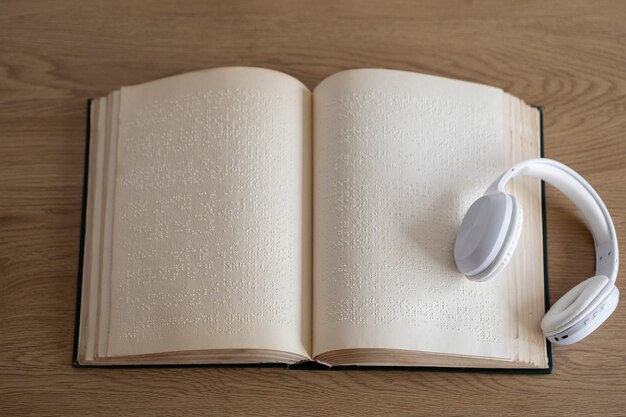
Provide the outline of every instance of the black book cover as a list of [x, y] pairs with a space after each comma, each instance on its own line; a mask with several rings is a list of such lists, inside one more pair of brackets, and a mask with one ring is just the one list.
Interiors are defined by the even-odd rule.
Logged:
[[[314, 361], [299, 362], [295, 364], [273, 363], [217, 364], [178, 364], [102, 365], [88, 365], [78, 363], [78, 348], [82, 291], [84, 252], [89, 169], [91, 104], [91, 100], [87, 100], [86, 137], [83, 183], [83, 192], [81, 216], [80, 241], [76, 301], [75, 327], [73, 347], [72, 368], [143, 368], [166, 367], [180, 368], [189, 367], [273, 367], [298, 370], [328, 370], [332, 371], [351, 370], [365, 370], [369, 369], [397, 371], [428, 371], [451, 372], [501, 373], [524, 374], [547, 374], [552, 373], [553, 363], [551, 342], [547, 341], [548, 367], [535, 369], [521, 368], [487, 368], [453, 367], [411, 366], [380, 366], [364, 365], [336, 366], [330, 367]], [[546, 208], [545, 201], [545, 184], [542, 180], [541, 184], [543, 251], [545, 312], [550, 308], [549, 295], [547, 247]], [[544, 158], [544, 121], [543, 108], [539, 106], [532, 106], [540, 112], [540, 156]]]

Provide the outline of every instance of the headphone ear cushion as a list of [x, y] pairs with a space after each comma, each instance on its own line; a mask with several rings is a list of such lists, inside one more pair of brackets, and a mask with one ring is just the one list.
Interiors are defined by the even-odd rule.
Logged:
[[556, 302], [549, 310], [541, 322], [541, 328], [546, 336], [556, 334], [570, 327], [583, 318], [594, 309], [607, 297], [614, 287], [614, 285], [606, 276], [598, 275], [585, 280], [571, 289]]

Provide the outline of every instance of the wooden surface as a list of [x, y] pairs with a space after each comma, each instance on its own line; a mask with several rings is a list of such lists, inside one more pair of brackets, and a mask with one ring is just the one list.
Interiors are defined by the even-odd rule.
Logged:
[[[86, 100], [122, 86], [193, 70], [228, 65], [263, 66], [287, 72], [313, 87], [333, 72], [354, 67], [385, 67], [429, 73], [495, 85], [545, 109], [545, 155], [563, 161], [587, 177], [604, 199], [614, 218], [619, 236], [626, 237], [626, 2], [559, 1], [344, 2], [335, 1], [199, 2], [5, 1], [0, 2], [0, 415], [66, 415], [195, 414], [392, 415], [535, 414], [626, 415], [626, 301], [596, 334], [575, 346], [554, 348], [555, 372], [545, 376], [389, 371], [312, 372], [271, 369], [72, 369], [70, 365], [73, 333], [81, 203]], [[569, 202], [550, 188], [548, 202], [550, 288], [553, 300], [593, 271], [592, 241]], [[618, 284], [624, 290], [623, 272]]]

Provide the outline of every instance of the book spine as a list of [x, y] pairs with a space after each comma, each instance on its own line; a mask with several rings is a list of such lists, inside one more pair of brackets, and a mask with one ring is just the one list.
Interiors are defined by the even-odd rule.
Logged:
[[80, 235], [78, 267], [76, 297], [76, 307], [75, 320], [74, 339], [72, 359], [72, 367], [76, 368], [81, 366], [78, 360], [78, 347], [80, 324], [83, 274], [86, 218], [88, 187], [89, 162], [90, 148], [91, 114], [91, 107], [92, 99], [87, 100], [86, 125], [85, 152], [84, 162], [83, 181]]

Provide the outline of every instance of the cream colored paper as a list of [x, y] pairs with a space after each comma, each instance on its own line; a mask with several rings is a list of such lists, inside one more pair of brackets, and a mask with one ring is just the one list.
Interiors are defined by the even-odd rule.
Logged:
[[310, 193], [310, 92], [297, 80], [271, 70], [247, 68], [223, 68], [178, 76], [121, 90], [113, 220], [108, 357], [159, 352], [216, 349], [276, 349], [307, 355], [310, 351]]
[[455, 269], [452, 252], [456, 232], [465, 211], [499, 173], [505, 169], [507, 145], [503, 131], [502, 110], [503, 92], [496, 88], [430, 76], [390, 70], [355, 70], [336, 74], [320, 84], [314, 92], [314, 349], [314, 355], [337, 349], [366, 348], [388, 348], [498, 358], [512, 358], [510, 329], [511, 315], [515, 308], [509, 304], [510, 279], [503, 278], [484, 283], [471, 283]]

